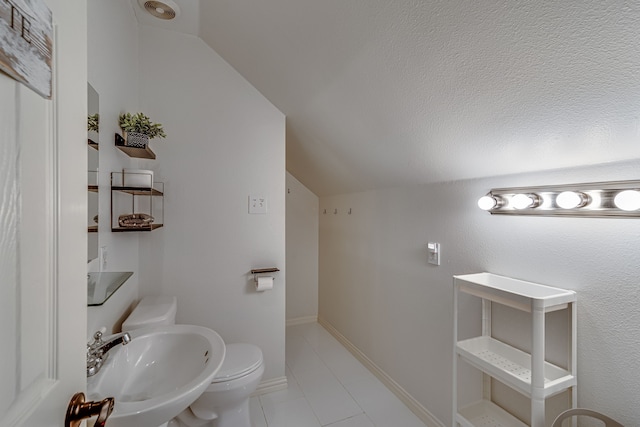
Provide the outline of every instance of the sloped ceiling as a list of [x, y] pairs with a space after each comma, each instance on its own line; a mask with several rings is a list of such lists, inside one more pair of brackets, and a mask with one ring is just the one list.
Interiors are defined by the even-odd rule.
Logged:
[[372, 189], [592, 164], [640, 157], [640, 2], [614, 0], [546, 1], [484, 0], [201, 0], [175, 0], [186, 12], [184, 20], [199, 16], [197, 28], [191, 30], [212, 47], [287, 116], [287, 169], [318, 196]]

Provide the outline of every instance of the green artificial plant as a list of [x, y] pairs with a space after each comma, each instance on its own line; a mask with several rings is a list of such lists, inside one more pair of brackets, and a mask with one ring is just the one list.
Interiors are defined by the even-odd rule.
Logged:
[[92, 131], [99, 132], [99, 114], [97, 113], [92, 115], [88, 115], [88, 131]]
[[166, 136], [161, 123], [152, 123], [148, 116], [140, 112], [134, 114], [128, 113], [124, 113], [119, 116], [119, 125], [124, 132], [137, 132], [146, 135], [149, 139], [160, 138], [165, 138]]

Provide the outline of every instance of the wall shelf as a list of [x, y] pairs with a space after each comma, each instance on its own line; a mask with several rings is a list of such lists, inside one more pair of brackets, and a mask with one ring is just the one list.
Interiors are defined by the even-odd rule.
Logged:
[[[120, 186], [111, 186], [112, 191], [117, 191], [125, 193], [136, 196], [163, 196], [163, 192], [153, 187], [149, 188], [138, 187]], [[161, 182], [156, 184], [162, 184]], [[120, 172], [117, 173], [120, 174]]]
[[115, 136], [115, 146], [130, 157], [138, 158], [151, 159], [157, 159], [155, 154], [147, 145], [145, 148], [131, 147], [126, 145], [124, 138], [120, 135], [116, 133]]
[[[474, 274], [454, 276], [454, 376], [453, 417], [457, 424], [465, 427], [498, 426], [520, 427], [526, 425], [503, 409], [491, 402], [491, 379], [495, 379], [528, 397], [531, 403], [531, 427], [545, 427], [545, 398], [569, 390], [572, 408], [576, 405], [577, 396], [576, 363], [577, 335], [575, 301], [577, 296], [573, 291], [542, 285], [487, 273]], [[500, 341], [492, 336], [492, 306], [494, 302], [531, 314], [531, 354]], [[559, 310], [566, 310], [570, 330], [566, 370], [545, 360], [545, 314]], [[458, 341], [458, 293], [465, 293], [482, 299], [482, 335]], [[459, 358], [483, 373], [484, 383], [482, 400], [459, 409], [457, 387]]]
[[98, 306], [102, 305], [128, 280], [133, 274], [133, 272], [88, 272], [87, 303], [88, 306]]
[[[112, 232], [148, 232], [163, 227], [164, 203], [164, 184], [161, 182], [154, 182], [152, 173], [129, 172], [124, 171], [120, 172], [111, 172], [111, 228]], [[119, 224], [118, 220], [121, 214], [139, 214], [141, 213], [147, 214], [155, 218], [153, 223], [147, 225], [126, 227]], [[122, 185], [129, 182], [129, 180], [144, 182], [151, 187], [141, 186]], [[118, 203], [114, 200], [119, 198], [117, 194], [130, 196], [130, 201], [128, 202], [122, 200]], [[157, 218], [158, 207], [161, 215]], [[159, 207], [155, 202], [156, 200], [160, 201]]]

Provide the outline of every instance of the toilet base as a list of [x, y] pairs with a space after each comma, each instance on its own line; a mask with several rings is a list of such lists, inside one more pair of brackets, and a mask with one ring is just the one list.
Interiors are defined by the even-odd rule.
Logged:
[[193, 413], [190, 408], [187, 408], [175, 418], [170, 421], [167, 427], [212, 427], [212, 421], [198, 418]]
[[249, 400], [247, 399], [235, 407], [229, 408], [222, 412], [218, 412], [218, 418], [211, 422], [211, 427], [251, 427], [249, 408]]
[[249, 401], [247, 400], [234, 407], [228, 408], [223, 412], [220, 412], [217, 418], [209, 421], [196, 418], [189, 409], [186, 410], [168, 423], [168, 427], [251, 427], [251, 423], [249, 409]]
[[[243, 360], [242, 356], [248, 355], [258, 362], [244, 360], [248, 367], [256, 367], [241, 376], [233, 376], [234, 371], [226, 373], [224, 381], [215, 381], [204, 391], [202, 395], [175, 419], [179, 427], [251, 427], [249, 404], [251, 394], [257, 389], [265, 369], [260, 348], [246, 344], [228, 344], [226, 357], [230, 356], [231, 360]], [[244, 367], [240, 366], [236, 372], [241, 372]]]

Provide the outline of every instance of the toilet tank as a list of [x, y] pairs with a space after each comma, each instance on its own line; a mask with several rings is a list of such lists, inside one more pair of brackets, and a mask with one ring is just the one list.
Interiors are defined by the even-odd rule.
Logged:
[[177, 300], [175, 296], [147, 296], [142, 299], [131, 313], [122, 324], [122, 331], [128, 331], [145, 327], [175, 324], [175, 319], [177, 308]]

